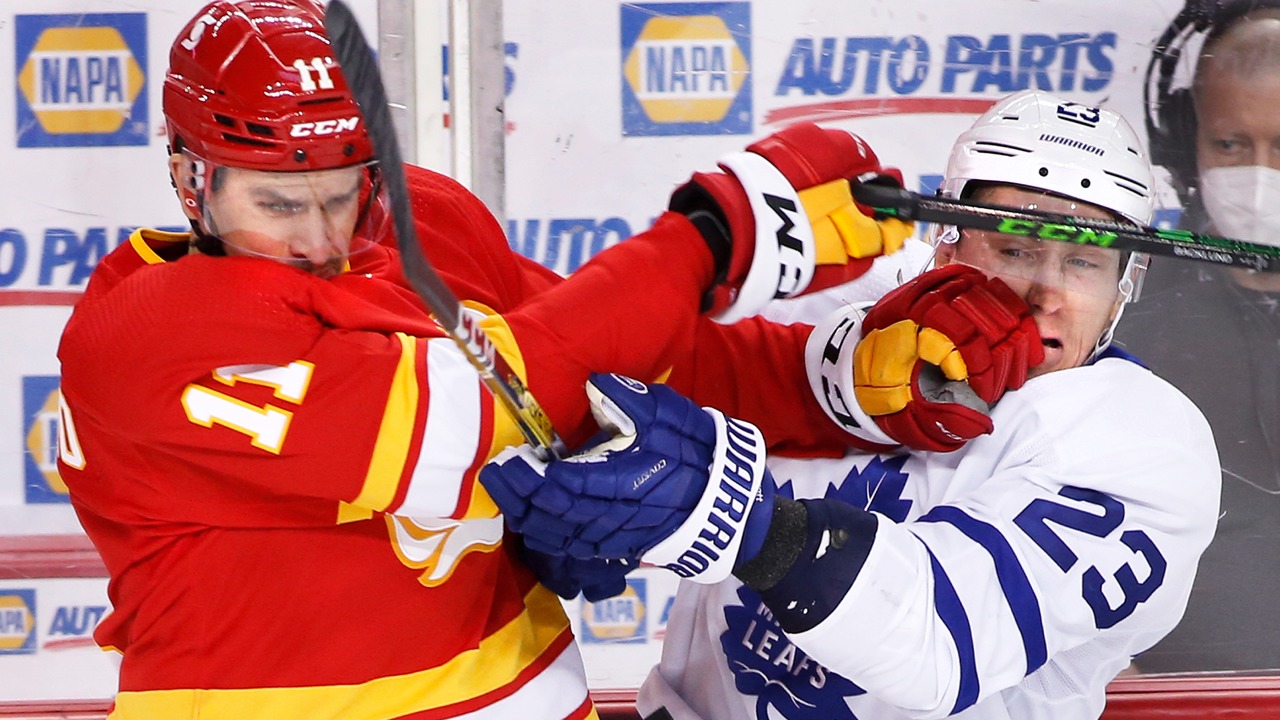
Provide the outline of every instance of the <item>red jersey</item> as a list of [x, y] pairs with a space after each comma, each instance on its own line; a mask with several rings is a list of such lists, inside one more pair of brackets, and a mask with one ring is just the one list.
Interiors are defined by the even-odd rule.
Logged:
[[[296, 718], [583, 717], [595, 715], [562, 605], [516, 559], [495, 508], [475, 478], [485, 460], [522, 438], [402, 278], [395, 250], [379, 246], [353, 256], [350, 271], [327, 281], [271, 260], [187, 255], [188, 236], [139, 231], [98, 266], [66, 328], [61, 345], [63, 420], [60, 467], [78, 515], [109, 569], [112, 612], [95, 633], [99, 643], [124, 653], [114, 718]], [[602, 254], [569, 282], [511, 252], [499, 226], [475, 197], [442, 175], [409, 169], [418, 232], [427, 255], [455, 293], [485, 310], [489, 334], [572, 445], [590, 431], [582, 385], [590, 371], [613, 371], [652, 380], [676, 362], [678, 381], [731, 412], [759, 421], [778, 444], [844, 441], [809, 397], [801, 360], [805, 329], [722, 328], [698, 319], [697, 302], [713, 271], [703, 243], [683, 216], [667, 214], [651, 230]], [[742, 353], [737, 336], [757, 349]]]

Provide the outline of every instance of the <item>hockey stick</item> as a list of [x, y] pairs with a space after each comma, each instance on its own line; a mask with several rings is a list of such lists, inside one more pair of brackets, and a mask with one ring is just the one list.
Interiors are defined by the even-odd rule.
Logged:
[[967, 200], [926, 196], [900, 188], [872, 183], [854, 185], [853, 192], [856, 201], [872, 208], [876, 215], [965, 227], [1039, 239], [1087, 244], [1270, 272], [1280, 271], [1280, 248], [1183, 230], [1165, 230], [1147, 226], [1135, 226], [1106, 221], [1076, 218], [1043, 212], [997, 207]]
[[517, 423], [522, 434], [544, 460], [563, 455], [565, 447], [545, 413], [470, 315], [463, 311], [460, 301], [430, 264], [419, 244], [411, 213], [402, 157], [394, 131], [385, 90], [375, 58], [350, 8], [341, 0], [332, 0], [326, 7], [324, 24], [339, 64], [361, 110], [386, 189], [404, 273], [411, 286], [422, 298], [440, 325], [478, 371], [484, 384]]

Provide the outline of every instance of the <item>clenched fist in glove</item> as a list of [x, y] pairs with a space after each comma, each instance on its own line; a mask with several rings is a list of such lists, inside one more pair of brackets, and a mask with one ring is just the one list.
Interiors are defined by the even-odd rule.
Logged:
[[543, 554], [581, 558], [638, 558], [699, 582], [711, 583], [727, 578], [737, 562], [752, 558], [763, 544], [772, 512], [773, 481], [765, 468], [764, 439], [756, 427], [698, 406], [664, 385], [647, 385], [621, 376], [596, 374], [587, 385], [593, 413], [602, 427], [614, 433], [612, 438], [580, 454], [548, 463], [539, 460], [527, 445], [502, 453], [481, 471], [480, 480], [505, 517], [508, 527], [521, 534], [527, 547]]
[[811, 337], [806, 353], [813, 386], [829, 415], [856, 436], [878, 443], [899, 444], [918, 450], [950, 452], [976, 437], [993, 431], [988, 409], [1006, 390], [1017, 389], [1026, 381], [1029, 370], [1044, 360], [1043, 346], [1028, 305], [1002, 281], [963, 264], [950, 264], [923, 274], [884, 296], [864, 314], [852, 308], [820, 324]]
[[718, 282], [707, 302], [715, 320], [728, 324], [753, 314], [770, 301], [833, 286], [864, 274], [876, 257], [897, 251], [913, 230], [912, 224], [893, 218], [874, 220], [853, 202], [850, 182], [886, 182], [902, 185], [900, 171], [882, 168], [876, 155], [861, 138], [842, 130], [824, 129], [812, 123], [800, 123], [774, 134], [720, 160], [722, 172], [698, 173], [672, 195], [670, 208], [689, 217], [709, 244], [716, 259]]
[[563, 555], [551, 555], [533, 550], [522, 544], [520, 548], [520, 556], [525, 565], [533, 571], [541, 583], [563, 598], [572, 600], [580, 594], [588, 601], [595, 602], [617, 596], [626, 590], [625, 575], [639, 566], [638, 561], [622, 559], [588, 558], [584, 559]]

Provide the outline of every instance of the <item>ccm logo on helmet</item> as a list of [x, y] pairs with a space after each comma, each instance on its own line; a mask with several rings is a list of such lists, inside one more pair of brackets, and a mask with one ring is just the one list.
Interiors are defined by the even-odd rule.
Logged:
[[349, 118], [314, 122], [308, 122], [296, 123], [291, 127], [290, 134], [293, 137], [325, 136], [355, 130], [360, 122], [360, 116], [354, 116]]

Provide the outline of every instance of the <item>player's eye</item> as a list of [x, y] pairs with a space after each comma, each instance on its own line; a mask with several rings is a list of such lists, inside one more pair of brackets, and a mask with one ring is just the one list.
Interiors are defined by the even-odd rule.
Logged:
[[1068, 264], [1075, 268], [1083, 270], [1094, 270], [1102, 268], [1100, 264], [1089, 259], [1081, 257], [1073, 257], [1068, 259]]
[[260, 208], [270, 213], [283, 215], [300, 213], [304, 208], [303, 204], [295, 202], [283, 200], [274, 200], [272, 201], [264, 201], [257, 203]]

